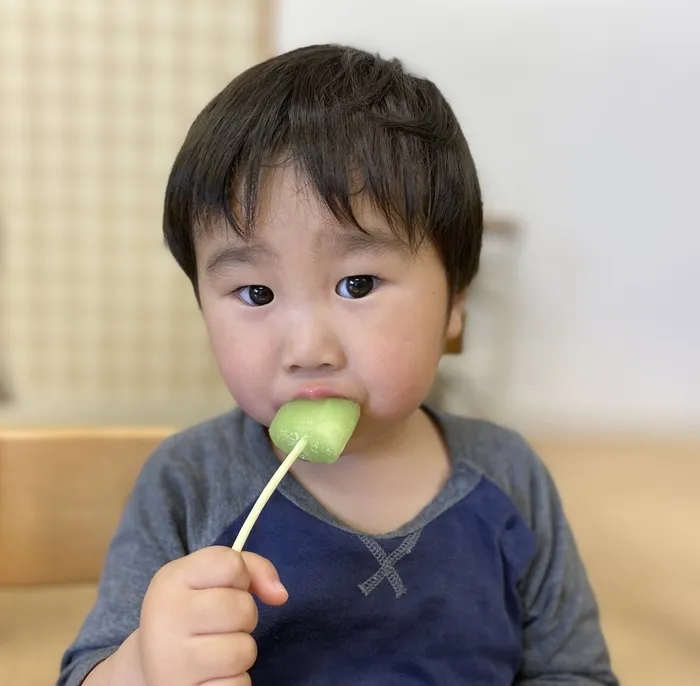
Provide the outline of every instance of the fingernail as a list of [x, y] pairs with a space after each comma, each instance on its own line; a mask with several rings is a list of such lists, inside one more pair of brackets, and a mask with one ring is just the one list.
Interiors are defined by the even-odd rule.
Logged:
[[273, 583], [275, 590], [276, 590], [283, 593], [288, 595], [288, 592], [284, 585], [279, 581], [277, 581]]

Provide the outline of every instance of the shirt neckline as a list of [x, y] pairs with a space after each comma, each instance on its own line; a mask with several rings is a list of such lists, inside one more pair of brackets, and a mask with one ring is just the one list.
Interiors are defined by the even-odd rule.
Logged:
[[[440, 492], [412, 519], [396, 529], [383, 534], [371, 534], [349, 526], [333, 514], [310, 493], [291, 473], [287, 474], [276, 490], [293, 504], [308, 514], [330, 526], [348, 533], [360, 536], [369, 536], [377, 540], [403, 538], [422, 529], [469, 494], [476, 486], [480, 480], [480, 474], [472, 467], [465, 450], [472, 446], [464, 446], [463, 431], [458, 432], [455, 425], [457, 418], [445, 413], [436, 411], [426, 406], [421, 407], [433, 421], [442, 435], [446, 445], [451, 465], [451, 474]], [[271, 475], [280, 463], [270, 442], [266, 427], [245, 414], [244, 423], [244, 435], [247, 449], [253, 455], [261, 473]]]

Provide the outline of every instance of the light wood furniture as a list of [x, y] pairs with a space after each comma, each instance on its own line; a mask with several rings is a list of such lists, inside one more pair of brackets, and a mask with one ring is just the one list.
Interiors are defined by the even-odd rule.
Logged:
[[129, 492], [141, 466], [154, 447], [170, 432], [166, 429], [138, 430], [0, 430], [0, 685], [43, 686], [55, 683], [62, 654], [77, 632], [95, 597], [96, 586], [107, 547]]
[[550, 440], [532, 441], [547, 461], [560, 490], [582, 554], [601, 606], [604, 628], [623, 686], [694, 686], [700, 682], [700, 441], [621, 440]]
[[48, 431], [28, 430], [0, 431], [0, 585], [92, 582], [98, 578], [107, 544], [138, 472], [147, 456], [169, 431], [165, 430], [66, 430]]
[[[632, 686], [693, 686], [700, 682], [700, 538], [697, 527], [700, 522], [700, 443], [556, 439], [532, 440], [550, 466], [558, 483], [602, 607], [604, 626], [622, 683]], [[95, 585], [107, 545], [130, 488], [143, 461], [169, 430], [55, 431], [0, 431], [0, 666], [1, 684], [37, 686], [54, 683], [61, 654], [77, 631], [95, 596]]]

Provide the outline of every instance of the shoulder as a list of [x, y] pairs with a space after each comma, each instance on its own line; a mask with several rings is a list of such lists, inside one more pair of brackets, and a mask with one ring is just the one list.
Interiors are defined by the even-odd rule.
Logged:
[[265, 448], [264, 429], [238, 408], [211, 419], [178, 431], [164, 439], [149, 458], [147, 465], [154, 469], [177, 469], [185, 471], [193, 470], [199, 474], [231, 467], [242, 469], [258, 464], [255, 454]]
[[172, 459], [178, 459], [197, 451], [216, 449], [231, 445], [232, 441], [238, 441], [243, 434], [247, 417], [241, 410], [235, 409], [192, 426], [180, 430], [167, 437], [158, 448], [158, 452], [169, 455]]
[[473, 471], [503, 492], [513, 503], [527, 524], [534, 529], [538, 526], [538, 513], [553, 506], [558, 508], [558, 495], [547, 466], [520, 432], [486, 420], [461, 417], [447, 413], [435, 415], [443, 428], [453, 462], [457, 465]]
[[265, 441], [264, 429], [238, 408], [219, 416], [175, 433], [161, 442], [143, 465], [132, 497], [147, 509], [167, 510], [186, 527], [188, 546], [193, 549], [208, 545], [216, 536], [229, 519], [246, 508], [266, 482], [273, 467], [271, 452]]
[[185, 484], [189, 478], [196, 483], [199, 477], [211, 470], [216, 470], [222, 456], [235, 450], [241, 439], [244, 420], [241, 412], [235, 410], [201, 423], [175, 432], [163, 440], [150, 455], [144, 464], [140, 476], [140, 481], [159, 481], [176, 478]]
[[546, 558], [555, 551], [559, 554], [567, 554], [567, 550], [572, 550], [568, 527], [558, 491], [544, 462], [519, 432], [485, 420], [465, 418], [442, 413], [436, 417], [443, 428], [456, 473], [470, 474], [475, 485], [473, 492], [474, 507], [497, 530], [501, 532], [501, 543], [519, 577], [541, 557]]

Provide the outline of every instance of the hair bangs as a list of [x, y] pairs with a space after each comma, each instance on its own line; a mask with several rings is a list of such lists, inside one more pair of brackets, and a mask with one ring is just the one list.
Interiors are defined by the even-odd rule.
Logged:
[[367, 201], [385, 218], [393, 233], [414, 250], [428, 237], [438, 249], [454, 292], [467, 285], [477, 271], [482, 229], [482, 204], [476, 171], [465, 138], [447, 101], [432, 82], [406, 73], [397, 60], [388, 61], [362, 51], [336, 46], [312, 46], [287, 53], [243, 72], [207, 105], [192, 125], [173, 166], [166, 191], [163, 230], [169, 248], [197, 290], [195, 241], [222, 224], [247, 241], [254, 232], [268, 171], [289, 164], [339, 222], [366, 232], [356, 214], [358, 200]]

